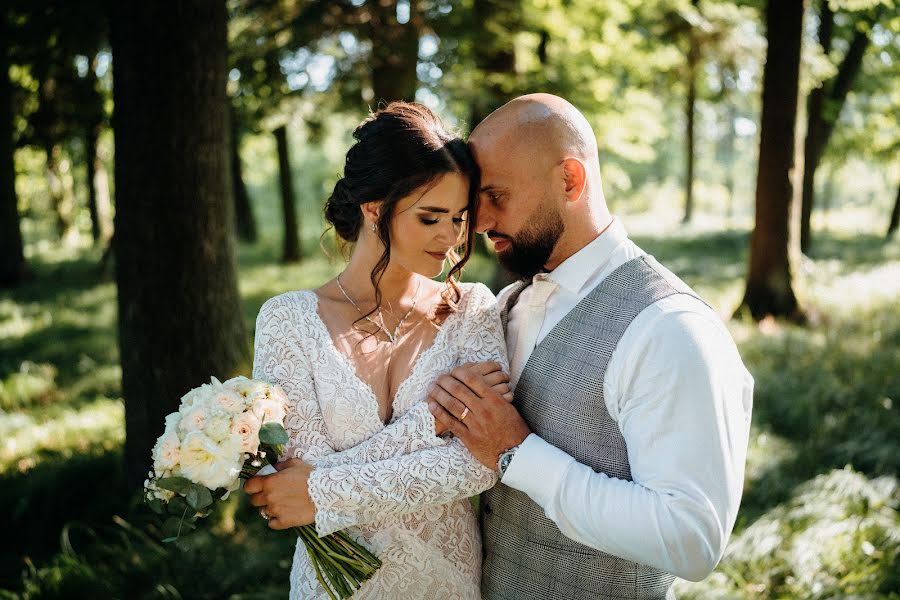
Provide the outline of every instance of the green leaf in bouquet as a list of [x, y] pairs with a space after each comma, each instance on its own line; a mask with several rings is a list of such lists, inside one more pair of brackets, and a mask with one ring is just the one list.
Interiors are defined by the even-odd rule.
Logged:
[[185, 496], [187, 502], [191, 507], [197, 511], [201, 511], [212, 504], [213, 500], [212, 495], [209, 489], [199, 484], [192, 484]]
[[286, 444], [288, 441], [288, 435], [282, 424], [274, 422], [270, 422], [262, 425], [260, 429], [259, 436], [260, 442], [263, 444], [272, 446]]
[[163, 514], [163, 510], [164, 510], [162, 501], [158, 498], [154, 497], [155, 498], [147, 498], [146, 503], [151, 510], [155, 513], [159, 515]]
[[165, 520], [162, 526], [162, 532], [166, 537], [163, 541], [177, 538], [183, 529], [182, 525], [182, 521], [180, 517], [171, 516]]
[[158, 479], [156, 483], [159, 488], [168, 490], [184, 496], [187, 494], [192, 485], [191, 481], [184, 477], [173, 476], [171, 477], [165, 477]]
[[179, 496], [175, 496], [167, 504], [168, 513], [172, 515], [176, 515], [180, 518], [184, 514], [191, 511], [185, 499]]

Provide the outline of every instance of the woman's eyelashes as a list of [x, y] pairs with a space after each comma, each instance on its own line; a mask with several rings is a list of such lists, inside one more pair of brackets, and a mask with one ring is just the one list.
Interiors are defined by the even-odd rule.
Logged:
[[[420, 220], [424, 225], [434, 225], [438, 223], [440, 219], [430, 219], [422, 217]], [[454, 217], [453, 222], [457, 224], [461, 224], [465, 222], [465, 217]]]

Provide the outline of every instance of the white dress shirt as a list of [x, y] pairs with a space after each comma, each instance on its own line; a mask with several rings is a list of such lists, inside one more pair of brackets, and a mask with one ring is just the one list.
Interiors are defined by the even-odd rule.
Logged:
[[[599, 550], [660, 569], [689, 580], [700, 580], [711, 572], [722, 555], [736, 518], [742, 490], [752, 402], [753, 379], [744, 366], [731, 336], [716, 313], [696, 298], [681, 294], [662, 299], [643, 310], [627, 328], [612, 355], [604, 380], [605, 403], [611, 418], [617, 422], [626, 443], [633, 481], [623, 481], [595, 471], [532, 433], [518, 449], [501, 482], [528, 494], [567, 537]], [[645, 253], [630, 240], [618, 218], [604, 233], [558, 266], [554, 271], [534, 276], [552, 278], [559, 286], [548, 298], [537, 344], [568, 312], [618, 266]], [[508, 315], [507, 340], [509, 349], [517, 346], [531, 286], [525, 289]], [[512, 285], [498, 295], [503, 307]]]

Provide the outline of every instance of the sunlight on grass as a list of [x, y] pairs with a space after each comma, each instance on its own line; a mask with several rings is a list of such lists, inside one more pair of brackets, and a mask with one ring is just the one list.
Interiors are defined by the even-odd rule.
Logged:
[[900, 502], [897, 479], [886, 476], [870, 479], [848, 468], [821, 475], [802, 485], [788, 501], [774, 508], [732, 539], [725, 556], [716, 573], [701, 583], [678, 582], [676, 588], [683, 599], [750, 598], [760, 599], [797, 598], [871, 597], [898, 577], [894, 569], [900, 556], [900, 531], [897, 520], [897, 509]]
[[92, 450], [108, 450], [121, 446], [124, 441], [124, 406], [120, 400], [99, 398], [80, 407], [54, 410], [50, 414], [13, 412], [0, 414], [0, 431], [4, 432], [0, 448], [0, 475], [12, 470], [22, 472], [32, 468], [38, 463], [41, 454], [54, 453], [54, 459]]

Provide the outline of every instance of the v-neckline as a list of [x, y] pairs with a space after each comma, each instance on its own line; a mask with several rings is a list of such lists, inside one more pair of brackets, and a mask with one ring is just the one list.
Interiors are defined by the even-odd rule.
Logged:
[[336, 356], [353, 378], [360, 383], [374, 402], [374, 419], [383, 427], [393, 422], [397, 413], [397, 400], [403, 397], [403, 393], [422, 364], [426, 362], [425, 357], [430, 355], [439, 347], [439, 343], [442, 342], [449, 325], [459, 312], [450, 313], [440, 326], [437, 334], [429, 347], [417, 355], [410, 370], [398, 386], [390, 402], [391, 416], [386, 424], [379, 415], [380, 402], [378, 396], [370, 384], [360, 376], [352, 360], [337, 347], [325, 322], [319, 312], [319, 296], [314, 290], [301, 290], [301, 293], [307, 293], [313, 297], [313, 307], [312, 314], [322, 335], [326, 338], [326, 344]]

